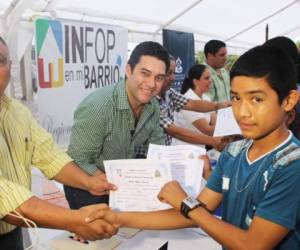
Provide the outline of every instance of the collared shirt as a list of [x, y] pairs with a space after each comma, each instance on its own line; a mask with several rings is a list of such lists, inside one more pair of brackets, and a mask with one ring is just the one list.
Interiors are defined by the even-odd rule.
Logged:
[[98, 169], [104, 172], [103, 160], [106, 160], [135, 158], [139, 149], [142, 147], [147, 150], [149, 143], [159, 144], [163, 144], [163, 132], [159, 125], [159, 107], [155, 98], [145, 105], [142, 113], [136, 125], [134, 116], [129, 104], [124, 81], [120, 83], [102, 88], [94, 92], [85, 99], [84, 99], [75, 112], [74, 120], [68, 152], [82, 169], [92, 176]]
[[[33, 195], [30, 191], [31, 183], [31, 164], [40, 169], [48, 178], [53, 178], [61, 169], [64, 166], [73, 160], [67, 154], [56, 146], [53, 141], [52, 136], [39, 126], [27, 108], [17, 101], [5, 96], [1, 99], [0, 116], [0, 205], [0, 219], [6, 216], [8, 213], [13, 211]], [[0, 221], [0, 235], [9, 232], [16, 227], [1, 220]]]
[[210, 89], [207, 93], [213, 102], [214, 101], [219, 101], [217, 102], [223, 101], [230, 100], [230, 79], [229, 74], [226, 69], [222, 68], [220, 69], [221, 77], [217, 72], [217, 71], [210, 66], [206, 64], [206, 65], [209, 69], [211, 73], [212, 83]]
[[[174, 123], [174, 113], [175, 111], [179, 112], [187, 103], [189, 99], [188, 99], [183, 95], [171, 88], [165, 94], [165, 98], [161, 98], [160, 96], [156, 96], [160, 106], [160, 123], [161, 127], [165, 129], [169, 127], [170, 125]], [[165, 145], [171, 145], [172, 139], [172, 137], [166, 133], [165, 134]]]

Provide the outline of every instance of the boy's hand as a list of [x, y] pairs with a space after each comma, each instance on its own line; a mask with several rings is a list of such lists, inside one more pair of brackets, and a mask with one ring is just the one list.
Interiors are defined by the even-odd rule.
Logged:
[[104, 207], [103, 204], [96, 204], [98, 205], [93, 205], [85, 207], [89, 209], [88, 214], [86, 217], [85, 221], [88, 223], [91, 223], [97, 220], [104, 220], [109, 223], [113, 226], [117, 228], [118, 228], [121, 226], [119, 221], [118, 218], [118, 212], [115, 212], [111, 210], [108, 206]]
[[166, 183], [161, 190], [158, 195], [158, 199], [162, 202], [167, 203], [173, 207], [177, 210], [180, 211], [180, 208], [182, 200], [188, 196], [177, 181], [172, 181], [167, 183]]
[[98, 205], [94, 205], [83, 207], [78, 210], [74, 210], [75, 214], [76, 214], [73, 218], [72, 224], [70, 223], [68, 230], [78, 235], [81, 239], [88, 240], [95, 240], [109, 238], [116, 234], [118, 231], [118, 227], [114, 225], [103, 219], [97, 219], [90, 223], [87, 223], [86, 218], [92, 213], [100, 209], [110, 211], [106, 204], [100, 204]]

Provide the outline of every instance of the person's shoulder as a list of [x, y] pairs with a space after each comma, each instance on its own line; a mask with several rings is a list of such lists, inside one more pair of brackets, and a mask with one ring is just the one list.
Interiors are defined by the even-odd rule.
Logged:
[[22, 113], [26, 115], [32, 115], [31, 111], [23, 104], [18, 100], [13, 98], [8, 97], [6, 96], [4, 101], [8, 107], [8, 109], [11, 113], [11, 111], [16, 112], [20, 114]]
[[158, 99], [155, 97], [151, 99], [148, 105], [155, 111], [160, 112], [160, 105]]
[[236, 141], [229, 144], [228, 144], [224, 150], [224, 153], [228, 153], [229, 154], [233, 157], [235, 157], [243, 150], [248, 147], [249, 147], [252, 142], [252, 141], [248, 139], [244, 139], [242, 140]]
[[86, 97], [83, 101], [83, 103], [85, 102], [89, 102], [89, 103], [102, 101], [103, 99], [110, 98], [113, 94], [113, 92], [115, 88], [116, 84], [111, 84], [113, 85], [106, 86], [94, 91]]
[[293, 163], [298, 162], [300, 165], [300, 142], [298, 139], [293, 136], [292, 136], [291, 140], [279, 150], [277, 151], [273, 160], [273, 167], [276, 168], [284, 167], [288, 166]]
[[102, 107], [107, 104], [112, 100], [114, 91], [116, 86], [115, 84], [107, 86], [106, 86], [94, 91], [82, 100], [77, 109], [80, 109], [86, 107], [95, 108], [97, 109]]

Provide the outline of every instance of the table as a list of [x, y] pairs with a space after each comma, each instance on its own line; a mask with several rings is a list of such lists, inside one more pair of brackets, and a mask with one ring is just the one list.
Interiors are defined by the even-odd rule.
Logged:
[[140, 230], [133, 235], [126, 238], [122, 232], [110, 239], [92, 242], [85, 244], [70, 239], [67, 237], [71, 234], [62, 230], [39, 229], [39, 246], [35, 249], [44, 250], [113, 250], [157, 250], [168, 241], [168, 250], [197, 250], [201, 249], [210, 250], [221, 250], [221, 246], [211, 238], [203, 233], [201, 230], [191, 229], [183, 229], [163, 231]]

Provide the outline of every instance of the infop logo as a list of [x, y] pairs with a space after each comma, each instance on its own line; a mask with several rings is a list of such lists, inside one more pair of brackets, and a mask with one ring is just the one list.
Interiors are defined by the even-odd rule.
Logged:
[[38, 19], [36, 22], [36, 42], [37, 58], [38, 76], [39, 84], [40, 88], [51, 88], [62, 87], [64, 83], [64, 74], [63, 67], [64, 63], [63, 56], [63, 34], [61, 22], [55, 20]]

